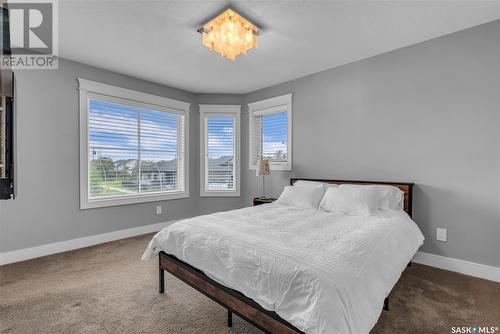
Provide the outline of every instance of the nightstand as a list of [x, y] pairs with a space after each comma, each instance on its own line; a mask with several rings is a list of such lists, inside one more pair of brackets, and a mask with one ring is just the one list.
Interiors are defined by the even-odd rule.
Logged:
[[263, 198], [257, 197], [259, 198], [253, 198], [253, 206], [255, 206], [263, 204], [271, 203], [277, 200], [275, 199], [277, 198]]

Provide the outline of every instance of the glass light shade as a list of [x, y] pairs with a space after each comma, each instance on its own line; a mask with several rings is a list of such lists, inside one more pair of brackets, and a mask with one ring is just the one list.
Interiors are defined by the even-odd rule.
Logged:
[[198, 30], [202, 35], [202, 44], [218, 53], [223, 57], [233, 60], [240, 54], [245, 54], [250, 48], [257, 48], [258, 44], [257, 37], [259, 30], [255, 25], [231, 9], [227, 9], [219, 15], [205, 24]]

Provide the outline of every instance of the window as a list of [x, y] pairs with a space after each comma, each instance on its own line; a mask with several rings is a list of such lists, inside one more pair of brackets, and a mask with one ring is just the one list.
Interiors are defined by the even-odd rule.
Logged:
[[187, 145], [188, 113], [189, 103], [178, 101], [94, 82], [78, 78], [80, 93], [80, 204], [81, 209], [188, 197], [188, 176]]
[[249, 104], [249, 131], [250, 137], [249, 146], [249, 169], [256, 169], [256, 162], [260, 159], [268, 159], [272, 170], [291, 170], [292, 166], [292, 148], [291, 144], [292, 140], [292, 94], [285, 95]]
[[200, 163], [200, 192], [201, 196], [240, 196], [240, 105], [200, 105], [200, 150], [201, 154]]

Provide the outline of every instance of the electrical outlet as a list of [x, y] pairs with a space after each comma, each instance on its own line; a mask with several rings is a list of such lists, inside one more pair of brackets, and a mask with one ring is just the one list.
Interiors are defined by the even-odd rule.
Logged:
[[436, 231], [436, 238], [438, 241], [442, 241], [446, 242], [447, 240], [447, 229], [441, 228], [437, 228]]
[[156, 214], [158, 215], [162, 214], [162, 207], [161, 205], [157, 205], [156, 208]]

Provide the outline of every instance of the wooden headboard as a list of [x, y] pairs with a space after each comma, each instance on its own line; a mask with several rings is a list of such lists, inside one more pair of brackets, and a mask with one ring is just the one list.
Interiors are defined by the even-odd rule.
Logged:
[[410, 217], [412, 216], [412, 204], [413, 188], [414, 184], [412, 183], [389, 182], [371, 181], [364, 181], [342, 180], [321, 179], [299, 178], [290, 178], [290, 185], [293, 185], [297, 180], [313, 181], [334, 184], [355, 184], [368, 185], [372, 184], [385, 185], [391, 185], [400, 189], [404, 194], [404, 211], [407, 212]]

